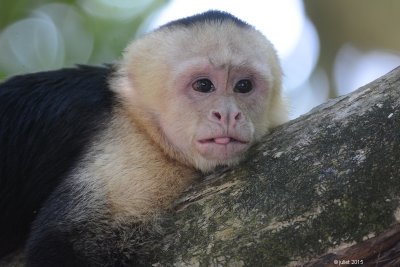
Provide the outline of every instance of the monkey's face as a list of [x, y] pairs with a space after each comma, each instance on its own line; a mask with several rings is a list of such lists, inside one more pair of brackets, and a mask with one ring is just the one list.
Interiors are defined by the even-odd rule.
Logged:
[[[153, 122], [146, 125], [156, 124], [150, 132], [159, 131], [153, 137], [168, 154], [203, 171], [209, 171], [219, 165], [231, 165], [238, 162], [253, 143], [261, 138], [279, 119], [273, 119], [281, 109], [280, 89], [281, 73], [279, 63], [271, 45], [260, 33], [251, 28], [242, 28], [229, 24], [220, 24], [191, 29], [179, 29], [162, 31], [147, 37], [141, 42], [134, 43], [132, 60], [128, 66], [131, 81], [129, 86], [133, 88], [130, 98], [134, 101], [133, 105], [147, 111]], [[150, 47], [158, 43], [157, 49]]]
[[163, 111], [159, 116], [160, 125], [168, 141], [170, 142], [191, 160], [194, 165], [201, 170], [207, 171], [218, 165], [230, 165], [238, 162], [248, 148], [263, 134], [268, 130], [265, 116], [269, 93], [267, 81], [248, 65], [221, 63], [218, 58], [205, 57], [189, 59], [171, 73], [172, 83], [168, 83], [167, 93], [164, 97]]

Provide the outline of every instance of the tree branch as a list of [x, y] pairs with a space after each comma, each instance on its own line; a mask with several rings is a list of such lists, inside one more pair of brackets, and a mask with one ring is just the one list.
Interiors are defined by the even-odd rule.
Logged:
[[[176, 204], [172, 218], [163, 224], [167, 232], [163, 240], [152, 240], [156, 257], [150, 261], [156, 266], [276, 266], [292, 265], [321, 266], [335, 264], [334, 260], [349, 260], [376, 263], [385, 252], [389, 252], [400, 241], [399, 226], [393, 226], [400, 218], [400, 111], [400, 67], [386, 75], [348, 95], [337, 98], [315, 108], [311, 112], [276, 129], [258, 145], [252, 149], [248, 160], [236, 168], [220, 170], [208, 176], [188, 190]], [[381, 236], [369, 239], [382, 232]]]

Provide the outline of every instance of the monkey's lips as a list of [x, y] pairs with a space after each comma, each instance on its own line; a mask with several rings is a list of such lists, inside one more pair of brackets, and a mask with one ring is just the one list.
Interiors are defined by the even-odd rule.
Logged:
[[248, 148], [249, 142], [235, 137], [225, 136], [214, 137], [206, 138], [198, 140], [197, 145], [198, 150], [204, 157], [209, 158], [222, 160], [226, 160], [236, 156]]
[[199, 143], [204, 144], [211, 144], [226, 145], [232, 143], [234, 143], [245, 144], [249, 142], [247, 142], [236, 139], [232, 137], [214, 137], [216, 138], [211, 138], [199, 140]]

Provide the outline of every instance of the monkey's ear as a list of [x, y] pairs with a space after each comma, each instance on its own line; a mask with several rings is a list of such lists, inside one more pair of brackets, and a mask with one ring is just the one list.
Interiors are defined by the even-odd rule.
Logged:
[[112, 77], [109, 82], [111, 88], [120, 98], [125, 103], [131, 103], [136, 99], [140, 99], [140, 92], [137, 91], [141, 88], [141, 84], [135, 84], [138, 80], [136, 76], [140, 75], [140, 69], [136, 65], [140, 66], [142, 58], [140, 56], [137, 51], [136, 42], [134, 41], [128, 45], [123, 54], [122, 58], [116, 66], [115, 71]]
[[270, 127], [273, 128], [282, 124], [288, 121], [289, 120], [290, 108], [287, 100], [284, 95], [283, 97], [282, 89], [278, 91], [280, 92], [275, 92], [272, 99], [271, 104], [268, 115], [270, 119], [269, 118], [270, 123]]

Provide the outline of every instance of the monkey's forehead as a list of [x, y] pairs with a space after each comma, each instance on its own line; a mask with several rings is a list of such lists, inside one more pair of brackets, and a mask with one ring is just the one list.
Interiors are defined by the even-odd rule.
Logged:
[[162, 27], [132, 42], [126, 49], [122, 60], [119, 67], [121, 73], [130, 73], [135, 72], [135, 76], [142, 75], [148, 72], [157, 73], [170, 74], [176, 70], [193, 63], [197, 68], [202, 67], [200, 62], [207, 62], [202, 65], [224, 66], [231, 69], [240, 65], [242, 70], [244, 62], [247, 70], [252, 70], [251, 72], [266, 76], [266, 79], [271, 80], [271, 73], [280, 73], [279, 61], [274, 48], [267, 38], [254, 28], [250, 26], [245, 27], [230, 19], [220, 21], [209, 20], [192, 24], [188, 27], [182, 26]]
[[[275, 50], [270, 42], [258, 31], [252, 27], [244, 27], [231, 20], [226, 20], [221, 22], [211, 21], [192, 25], [189, 27], [163, 27], [133, 42], [132, 47], [128, 49], [134, 53], [144, 55], [152, 55], [159, 60], [163, 60], [176, 62], [177, 59], [182, 60], [198, 57], [213, 58], [217, 63], [218, 59], [237, 57], [239, 61], [269, 61], [271, 56], [275, 55]], [[227, 63], [222, 60], [217, 64], [223, 64]]]

